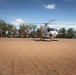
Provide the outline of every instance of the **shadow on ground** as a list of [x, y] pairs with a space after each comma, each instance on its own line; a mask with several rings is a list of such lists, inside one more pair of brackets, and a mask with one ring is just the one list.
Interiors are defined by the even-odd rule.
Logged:
[[45, 39], [45, 40], [33, 39], [34, 41], [43, 42], [48, 42], [57, 41], [59, 40], [52, 40], [52, 41]]

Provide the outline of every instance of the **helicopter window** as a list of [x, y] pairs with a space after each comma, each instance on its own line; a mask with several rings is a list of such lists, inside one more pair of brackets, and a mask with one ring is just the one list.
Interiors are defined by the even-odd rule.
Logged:
[[48, 28], [47, 31], [49, 32], [50, 31], [54, 31], [54, 28]]

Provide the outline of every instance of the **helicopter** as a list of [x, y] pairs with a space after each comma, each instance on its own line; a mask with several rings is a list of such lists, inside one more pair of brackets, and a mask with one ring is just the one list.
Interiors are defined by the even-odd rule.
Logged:
[[52, 26], [47, 24], [47, 22], [43, 27], [41, 24], [40, 28], [40, 32], [41, 36], [40, 40], [44, 40], [49, 38], [52, 42], [54, 38], [55, 41], [56, 39], [56, 35], [57, 37], [58, 33], [53, 27], [50, 27]]
[[40, 27], [40, 32], [41, 36], [40, 40], [44, 40], [49, 38], [52, 42], [54, 38], [54, 42], [56, 39], [56, 37], [58, 34], [57, 30], [55, 29], [50, 25], [49, 26], [49, 22], [52, 22], [56, 20], [54, 19], [50, 20], [50, 21], [46, 23], [45, 22], [43, 26], [42, 24]]

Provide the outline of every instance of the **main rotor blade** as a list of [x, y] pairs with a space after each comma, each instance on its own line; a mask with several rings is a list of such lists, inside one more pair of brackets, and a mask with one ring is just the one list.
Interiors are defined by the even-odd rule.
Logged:
[[48, 24], [55, 25], [76, 25], [76, 24], [71, 24], [59, 23], [50, 23]]
[[24, 23], [27, 24], [47, 24], [45, 23]]
[[70, 24], [66, 23], [67, 24], [63, 23], [24, 23], [27, 24], [34, 24], [41, 25], [42, 24], [47, 25], [45, 24], [49, 25], [47, 24], [52, 25], [76, 25], [76, 24], [72, 24], [68, 23]]
[[53, 20], [50, 20], [46, 23], [49, 23], [57, 20], [55, 19], [51, 19]]

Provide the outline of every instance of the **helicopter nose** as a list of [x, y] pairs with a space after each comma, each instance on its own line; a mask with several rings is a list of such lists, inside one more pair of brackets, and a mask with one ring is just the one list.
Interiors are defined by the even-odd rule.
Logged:
[[54, 32], [54, 35], [57, 36], [59, 34], [56, 32]]
[[55, 37], [59, 34], [55, 31], [51, 31], [49, 34], [53, 36], [51, 37]]
[[58, 32], [56, 32], [56, 35], [58, 35]]

